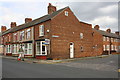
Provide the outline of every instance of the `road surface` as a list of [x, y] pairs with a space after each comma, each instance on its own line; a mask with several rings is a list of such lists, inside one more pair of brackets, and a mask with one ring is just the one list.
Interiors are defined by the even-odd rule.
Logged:
[[108, 57], [104, 58], [88, 59], [81, 60], [77, 60], [70, 62], [64, 63], [48, 64], [42, 64], [32, 63], [20, 62], [16, 60], [7, 59], [3, 58], [2, 61], [2, 77], [5, 78], [118, 78], [118, 55], [111, 55]]

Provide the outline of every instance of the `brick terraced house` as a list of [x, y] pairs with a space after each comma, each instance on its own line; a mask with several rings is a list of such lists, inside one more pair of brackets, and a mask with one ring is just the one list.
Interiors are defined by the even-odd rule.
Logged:
[[[86, 57], [90, 56], [94, 56], [101, 55], [105, 53], [108, 53], [109, 50], [113, 50], [109, 52], [119, 52], [120, 46], [119, 46], [120, 40], [118, 32], [117, 34], [116, 34], [99, 30], [99, 26], [95, 27], [97, 28], [92, 29], [92, 24], [89, 24], [78, 20], [76, 16], [74, 14], [69, 7], [66, 7], [62, 9], [58, 10], [57, 10], [55, 6], [54, 6], [49, 3], [48, 10], [48, 14], [37, 19], [33, 20], [30, 18], [25, 18], [25, 23], [17, 26], [16, 22], [11, 22], [11, 28], [7, 30], [6, 27], [7, 26], [2, 26], [1, 29], [2, 32], [0, 34], [0, 53], [2, 53], [5, 55], [14, 56], [18, 56], [18, 51], [22, 45], [22, 49], [23, 47], [25, 57], [34, 57], [38, 59], [45, 59], [49, 58], [54, 59], [73, 58]], [[108, 38], [108, 36], [111, 42], [107, 42], [103, 41], [103, 39], [104, 37], [106, 41]], [[117, 40], [117, 42], [112, 42], [112, 40]], [[108, 50], [108, 45], [111, 45], [111, 48], [110, 46]], [[119, 49], [118, 50], [118, 45], [119, 47]]]
[[[111, 29], [107, 29], [106, 31], [100, 30], [99, 29], [99, 25], [96, 25], [93, 30], [94, 34], [98, 33], [97, 34], [99, 35], [95, 36], [97, 37], [93, 39], [100, 40], [102, 41], [99, 41], [99, 45], [100, 43], [103, 47], [102, 54], [113, 54], [120, 53], [120, 36], [118, 31], [114, 33], [111, 33]], [[99, 48], [99, 50], [100, 50], [100, 49]]]

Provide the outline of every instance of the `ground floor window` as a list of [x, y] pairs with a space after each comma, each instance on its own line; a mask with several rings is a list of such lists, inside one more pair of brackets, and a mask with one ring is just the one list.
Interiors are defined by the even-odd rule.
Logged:
[[12, 48], [11, 45], [6, 45], [6, 53], [11, 53]]
[[107, 45], [106, 47], [109, 52], [110, 49], [110, 45]]
[[115, 47], [115, 51], [117, 51], [118, 50], [116, 44]]
[[103, 45], [103, 49], [105, 52], [106, 48], [106, 45]]
[[13, 46], [12, 53], [15, 54], [13, 53], [18, 53], [18, 44], [13, 44]]
[[24, 46], [24, 50], [25, 54], [32, 54], [32, 43], [25, 43]]
[[114, 50], [114, 45], [111, 45], [111, 50]]
[[37, 42], [36, 43], [36, 55], [47, 55], [47, 46], [45, 45], [45, 41], [39, 41]]

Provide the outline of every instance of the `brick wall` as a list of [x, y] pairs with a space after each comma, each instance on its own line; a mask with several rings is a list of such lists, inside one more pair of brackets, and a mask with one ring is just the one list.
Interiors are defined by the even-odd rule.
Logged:
[[93, 30], [93, 40], [94, 38], [93, 42], [93, 45], [94, 49], [93, 47], [94, 55], [101, 55], [103, 52], [103, 36], [99, 33], [97, 31]]
[[[66, 9], [55, 17], [55, 18], [52, 19], [51, 24], [52, 25], [51, 28], [51, 34], [53, 35], [60, 36], [58, 37], [53, 37], [49, 38], [51, 39], [51, 57], [54, 58], [69, 58], [70, 56], [70, 42], [73, 42], [74, 44], [74, 56], [77, 57], [81, 57], [90, 56], [94, 54], [92, 51], [93, 38], [92, 37], [92, 26], [90, 25], [88, 25], [84, 23], [80, 23], [73, 13], [70, 9], [71, 8], [68, 8]], [[84, 37], [83, 39], [80, 39], [80, 33], [83, 33]], [[68, 11], [68, 16], [65, 16], [64, 11]], [[83, 46], [83, 52], [80, 51], [80, 47]]]

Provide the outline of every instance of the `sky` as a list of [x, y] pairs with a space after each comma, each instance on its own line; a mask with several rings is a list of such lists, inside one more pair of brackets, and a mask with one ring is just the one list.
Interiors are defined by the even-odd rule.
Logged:
[[80, 1], [76, 0], [72, 1], [69, 0], [65, 1], [58, 1], [60, 2], [53, 0], [54, 1], [49, 0], [45, 1], [44, 0], [40, 1], [36, 0], [32, 1], [33, 0], [16, 0], [0, 0], [0, 12], [1, 10], [0, 17], [0, 26], [6, 26], [8, 30], [10, 27], [10, 23], [12, 22], [16, 22], [17, 24], [18, 25], [23, 24], [25, 22], [25, 18], [32, 18], [33, 20], [47, 14], [47, 9], [48, 3], [52, 3], [52, 5], [56, 6], [58, 10], [67, 6], [71, 7], [70, 8], [78, 19], [81, 21], [91, 24], [92, 24], [93, 28], [95, 25], [99, 25], [101, 30], [105, 30], [109, 28], [112, 29], [112, 32], [118, 31], [118, 4], [117, 0], [115, 1], [106, 2], [102, 1], [103, 2], [95, 1], [85, 1], [83, 2], [82, 0]]

